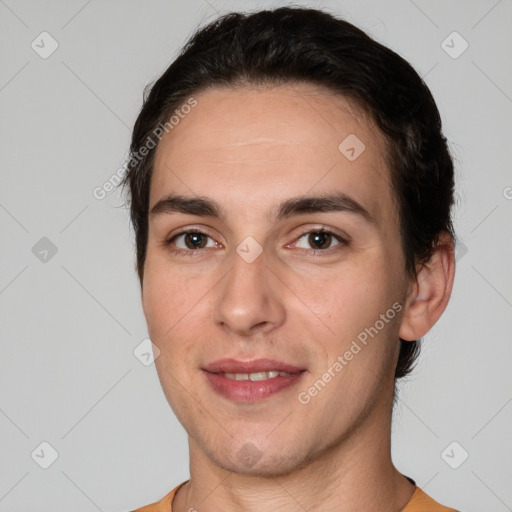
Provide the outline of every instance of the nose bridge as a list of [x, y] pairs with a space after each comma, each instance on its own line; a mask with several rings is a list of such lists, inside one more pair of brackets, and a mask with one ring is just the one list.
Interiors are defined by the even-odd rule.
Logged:
[[261, 248], [256, 247], [253, 241], [246, 240], [239, 244], [230, 261], [231, 267], [225, 278], [221, 282], [215, 299], [214, 322], [239, 334], [249, 335], [256, 329], [270, 329], [281, 323], [284, 318], [284, 309], [274, 285], [272, 276]]
[[249, 262], [245, 260], [238, 253], [233, 255], [231, 262], [231, 270], [228, 275], [227, 283], [226, 284], [229, 291], [237, 293], [240, 291], [247, 293], [250, 289], [253, 293], [257, 291], [258, 284], [260, 284], [265, 277], [264, 274], [265, 265], [263, 255], [261, 255], [253, 261]]

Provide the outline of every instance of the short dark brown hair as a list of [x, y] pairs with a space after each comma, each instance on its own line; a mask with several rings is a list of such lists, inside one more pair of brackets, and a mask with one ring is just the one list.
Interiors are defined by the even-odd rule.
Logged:
[[[453, 164], [442, 129], [440, 115], [429, 89], [410, 64], [393, 51], [374, 40], [352, 24], [321, 10], [295, 7], [283, 7], [247, 14], [235, 12], [224, 15], [194, 33], [174, 61], [156, 82], [145, 90], [143, 106], [133, 128], [129, 164], [122, 185], [129, 186], [131, 220], [135, 230], [138, 274], [142, 286], [148, 234], [149, 194], [156, 144], [141, 155], [140, 151], [171, 118], [193, 95], [204, 89], [217, 86], [235, 87], [247, 84], [277, 85], [296, 82], [305, 82], [323, 86], [352, 100], [371, 116], [386, 138], [391, 183], [399, 213], [401, 235], [406, 271], [414, 278], [418, 264], [425, 263], [430, 258], [442, 232], [446, 232], [455, 239], [451, 217], [454, 189]], [[394, 379], [402, 378], [410, 373], [419, 354], [419, 341], [400, 340], [400, 352]]]

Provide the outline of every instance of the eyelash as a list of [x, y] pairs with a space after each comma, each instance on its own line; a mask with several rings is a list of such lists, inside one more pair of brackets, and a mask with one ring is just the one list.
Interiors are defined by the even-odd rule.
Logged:
[[[213, 238], [206, 233], [198, 229], [191, 228], [180, 232], [167, 239], [164, 243], [171, 251], [177, 255], [194, 257], [203, 251], [200, 249], [189, 249], [173, 248], [171, 245], [174, 240], [180, 236], [185, 234], [196, 233], [203, 235], [209, 238]], [[298, 236], [296, 242], [306, 235], [320, 233], [329, 235], [336, 239], [339, 243], [339, 246], [348, 246], [350, 242], [339, 235], [325, 228], [320, 228], [307, 231]], [[315, 256], [324, 256], [326, 252], [335, 249], [336, 246], [325, 249], [310, 249], [312, 250], [302, 249], [310, 252]], [[325, 253], [321, 255], [318, 253]]]

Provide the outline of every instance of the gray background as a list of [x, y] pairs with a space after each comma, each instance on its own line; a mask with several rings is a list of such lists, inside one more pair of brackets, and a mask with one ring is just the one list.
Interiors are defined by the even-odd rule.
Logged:
[[[132, 352], [147, 336], [134, 269], [133, 235], [118, 192], [98, 201], [92, 194], [122, 165], [145, 85], [164, 71], [194, 28], [229, 10], [275, 6], [278, 2], [202, 0], [178, 1], [52, 1], [0, 0], [1, 65], [0, 88], [2, 158], [0, 200], [1, 255], [0, 276], [0, 511], [125, 511], [157, 500], [189, 476], [186, 436], [163, 396], [153, 363], [146, 367]], [[464, 246], [459, 248], [457, 275], [452, 300], [444, 316], [425, 339], [416, 372], [402, 386], [393, 424], [393, 457], [397, 467], [437, 500], [467, 512], [512, 510], [512, 388], [511, 355], [512, 301], [511, 242], [512, 194], [511, 151], [512, 75], [510, 67], [512, 6], [511, 0], [451, 1], [346, 1], [313, 3], [345, 17], [409, 60], [426, 80], [438, 103], [457, 166], [458, 192], [456, 227]], [[45, 30], [60, 46], [45, 60], [31, 47], [32, 41], [40, 53], [52, 48]], [[52, 461], [46, 441], [58, 452], [58, 457], [46, 470], [39, 466]], [[459, 57], [465, 42], [451, 33], [457, 31], [470, 46]], [[470, 456], [455, 470], [464, 455], [464, 449]]]

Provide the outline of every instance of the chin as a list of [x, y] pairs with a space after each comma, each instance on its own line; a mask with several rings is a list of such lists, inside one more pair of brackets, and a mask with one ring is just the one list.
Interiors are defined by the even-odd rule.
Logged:
[[296, 471], [307, 464], [312, 459], [301, 453], [294, 453], [291, 449], [287, 450], [282, 445], [279, 450], [274, 448], [277, 453], [268, 453], [273, 447], [268, 447], [265, 453], [261, 453], [253, 443], [247, 442], [241, 449], [233, 453], [210, 453], [208, 454], [213, 463], [225, 470], [240, 475], [269, 478], [273, 478], [287, 475]]

